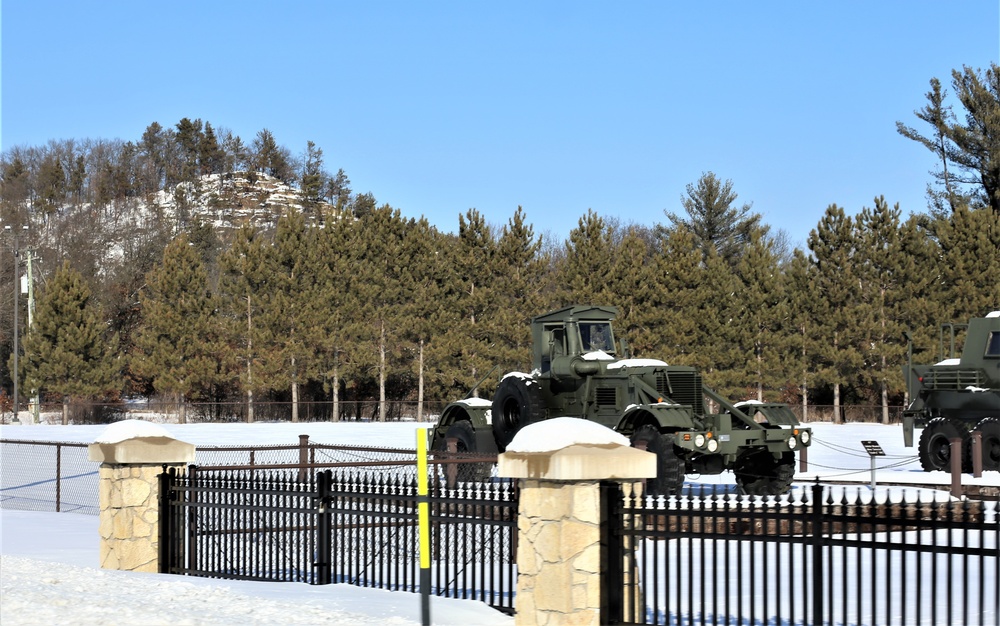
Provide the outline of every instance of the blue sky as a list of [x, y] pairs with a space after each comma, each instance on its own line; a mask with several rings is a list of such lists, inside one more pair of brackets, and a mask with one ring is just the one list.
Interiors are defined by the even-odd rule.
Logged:
[[475, 206], [491, 224], [504, 225], [520, 204], [537, 233], [562, 241], [589, 208], [603, 216], [648, 225], [665, 222], [664, 210], [680, 212], [685, 186], [709, 171], [732, 182], [741, 202], [750, 202], [773, 228], [786, 230], [793, 245], [803, 245], [828, 205], [835, 202], [854, 215], [882, 194], [906, 213], [923, 210], [933, 155], [895, 132], [896, 120], [921, 128], [912, 111], [923, 107], [932, 76], [950, 88], [950, 71], [965, 65], [983, 69], [1000, 58], [1000, 1], [968, 0], [950, 6], [919, 0], [867, 2], [506, 2], [144, 1], [2, 0], [1, 147], [41, 145], [52, 139], [138, 139], [151, 121], [170, 127], [184, 117], [201, 118], [251, 141], [263, 127], [298, 156], [312, 139], [324, 152], [326, 170], [345, 169], [356, 192], [370, 192], [408, 217], [424, 216], [445, 232], [457, 229], [458, 215]]

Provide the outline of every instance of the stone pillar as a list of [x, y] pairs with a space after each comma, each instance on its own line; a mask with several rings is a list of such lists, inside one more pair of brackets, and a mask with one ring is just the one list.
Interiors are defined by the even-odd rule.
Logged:
[[[99, 441], [89, 446], [89, 460], [102, 463], [99, 469], [100, 535], [100, 567], [107, 569], [148, 572], [157, 572], [159, 564], [159, 477], [164, 465], [183, 467], [194, 461], [195, 446], [172, 438], [164, 431], [153, 436], [138, 436], [116, 441], [107, 435], [114, 427], [128, 422], [119, 422], [109, 427]], [[146, 427], [143, 432], [152, 432]]]
[[[518, 572], [515, 624], [543, 626], [601, 624], [601, 568], [623, 565], [602, 563], [600, 485], [601, 480], [613, 480], [631, 483], [638, 479], [654, 477], [656, 473], [656, 458], [654, 454], [616, 443], [612, 444], [574, 444], [555, 451], [522, 453], [509, 451], [499, 456], [499, 476], [520, 479], [517, 564]], [[627, 591], [634, 599], [640, 597], [633, 582], [635, 574], [633, 567], [626, 567], [624, 574]]]

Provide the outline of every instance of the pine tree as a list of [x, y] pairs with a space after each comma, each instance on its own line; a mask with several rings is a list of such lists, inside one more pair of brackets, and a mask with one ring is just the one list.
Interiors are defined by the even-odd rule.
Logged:
[[736, 296], [739, 289], [739, 279], [725, 258], [716, 251], [714, 246], [710, 246], [704, 260], [704, 272], [700, 295], [701, 303], [696, 312], [701, 328], [700, 336], [702, 340], [695, 356], [697, 365], [702, 372], [707, 383], [725, 396], [734, 397], [745, 393], [742, 378], [738, 375], [748, 355], [739, 347], [740, 339], [735, 319], [739, 314]]
[[761, 227], [761, 215], [752, 211], [752, 204], [747, 203], [737, 206], [738, 194], [734, 193], [732, 180], [720, 181], [713, 172], [703, 173], [696, 184], [688, 184], [686, 188], [687, 196], [680, 199], [688, 217], [684, 218], [672, 212], [664, 211], [673, 228], [685, 228], [692, 232], [705, 255], [711, 245], [717, 252], [731, 267], [735, 267], [736, 262], [749, 240], [752, 232]]
[[252, 155], [253, 169], [278, 179], [286, 183], [291, 183], [295, 178], [290, 155], [287, 149], [278, 145], [272, 133], [266, 127], [257, 134], [252, 146]]
[[649, 331], [650, 314], [657, 314], [656, 305], [651, 304], [658, 296], [652, 260], [656, 253], [650, 241], [651, 233], [642, 227], [631, 225], [623, 229], [614, 247], [609, 274], [607, 278], [607, 289], [612, 294], [608, 302], [598, 302], [594, 304], [612, 304], [620, 311], [614, 327], [620, 339], [628, 338], [630, 346], [637, 356], [656, 357], [657, 340]]
[[500, 231], [492, 261], [494, 266], [492, 282], [488, 285], [494, 304], [490, 316], [492, 325], [497, 328], [491, 352], [495, 360], [504, 371], [521, 369], [531, 362], [532, 348], [530, 330], [530, 319], [540, 313], [543, 306], [541, 293], [544, 262], [540, 254], [542, 240], [536, 237], [520, 205]]
[[323, 170], [323, 151], [315, 145], [313, 141], [308, 141], [301, 177], [301, 189], [303, 200], [303, 204], [307, 211], [315, 210], [316, 205], [321, 201], [325, 184], [325, 178]]
[[[494, 300], [493, 284], [497, 244], [492, 230], [477, 210], [471, 209], [459, 217], [459, 232], [454, 246], [449, 247], [449, 262], [453, 271], [447, 286], [450, 304], [455, 312], [455, 321], [446, 344], [450, 348], [455, 370], [452, 388], [462, 393], [470, 389], [497, 364], [493, 352], [497, 329], [494, 325], [494, 309], [501, 305]], [[489, 386], [483, 386], [476, 393], [491, 393]]]
[[945, 96], [937, 79], [931, 79], [931, 91], [926, 95], [930, 104], [915, 113], [919, 119], [931, 125], [933, 132], [932, 137], [925, 137], [915, 130], [897, 121], [897, 129], [900, 134], [922, 144], [936, 154], [941, 161], [941, 169], [934, 173], [935, 180], [945, 189], [940, 192], [929, 189], [932, 208], [942, 209], [945, 204], [953, 211], [963, 204], [973, 208], [988, 207], [996, 214], [1000, 214], [1000, 67], [994, 62], [984, 73], [968, 67], [952, 71], [952, 86], [965, 111], [964, 121], [960, 123], [950, 108], [943, 105]]
[[140, 303], [143, 313], [143, 323], [135, 339], [135, 348], [130, 364], [136, 375], [150, 379], [157, 392], [175, 396], [181, 405], [181, 421], [186, 420], [186, 401], [212, 394], [217, 387], [226, 383], [234, 356], [223, 340], [223, 327], [218, 315], [218, 300], [208, 289], [208, 274], [197, 251], [191, 246], [187, 236], [182, 233], [164, 249], [163, 263], [148, 274], [146, 288], [140, 292]]
[[202, 175], [215, 174], [222, 173], [225, 163], [225, 156], [212, 127], [210, 123], [206, 122], [204, 132], [199, 139], [198, 148], [198, 160], [199, 170]]
[[268, 244], [253, 225], [245, 224], [234, 234], [232, 244], [220, 258], [220, 286], [221, 308], [226, 326], [225, 334], [239, 364], [240, 385], [247, 397], [247, 422], [254, 422], [254, 393], [266, 390], [262, 383], [260, 346], [268, 341], [262, 337], [259, 318], [264, 294], [270, 285], [265, 261]]
[[1000, 242], [1000, 214], [987, 209], [971, 210], [959, 206], [948, 219], [940, 219], [935, 226], [940, 248], [940, 273], [944, 290], [944, 302], [948, 303], [946, 314], [948, 319], [942, 321], [964, 321], [971, 317], [980, 317], [996, 309], [1000, 302]]
[[808, 243], [816, 270], [814, 276], [813, 292], [820, 310], [825, 311], [825, 319], [818, 329], [817, 344], [821, 350], [817, 357], [817, 381], [833, 386], [834, 423], [842, 423], [841, 396], [845, 387], [855, 382], [857, 374], [864, 360], [858, 349], [859, 344], [857, 315], [858, 311], [858, 281], [855, 264], [856, 236], [853, 220], [844, 213], [843, 209], [834, 204], [829, 206], [816, 229], [811, 230]]
[[913, 297], [909, 281], [915, 273], [905, 267], [913, 261], [904, 257], [899, 206], [890, 208], [883, 197], [877, 197], [874, 208], [864, 208], [857, 220], [857, 252], [855, 262], [860, 305], [855, 320], [860, 324], [861, 342], [859, 348], [865, 363], [858, 373], [859, 383], [877, 393], [882, 409], [882, 421], [887, 424], [889, 419], [889, 395], [900, 390], [903, 382], [900, 369], [906, 349], [904, 334], [906, 328], [904, 302]]
[[577, 227], [569, 233], [569, 238], [565, 245], [565, 256], [559, 270], [559, 282], [563, 305], [578, 304], [596, 304], [609, 303], [613, 295], [607, 283], [607, 278], [611, 273], [614, 251], [612, 232], [603, 219], [590, 209], [586, 216], [580, 218]]
[[323, 304], [319, 301], [315, 276], [316, 261], [315, 229], [307, 229], [302, 214], [293, 210], [281, 216], [276, 225], [273, 244], [267, 251], [265, 262], [268, 287], [263, 293], [261, 313], [258, 317], [266, 342], [260, 346], [260, 353], [267, 356], [262, 363], [262, 383], [272, 390], [290, 390], [292, 405], [292, 421], [298, 421], [300, 389], [316, 373], [317, 361], [313, 347], [317, 342], [322, 331], [321, 319]]
[[316, 257], [317, 265], [315, 270], [316, 288], [321, 291], [320, 298], [325, 305], [325, 314], [320, 318], [321, 330], [315, 346], [318, 360], [317, 370], [326, 392], [330, 394], [332, 407], [332, 421], [339, 421], [341, 413], [341, 388], [345, 370], [345, 361], [351, 358], [352, 322], [358, 318], [357, 308], [359, 303], [354, 294], [357, 266], [353, 246], [362, 244], [360, 239], [355, 239], [357, 226], [353, 220], [341, 218], [337, 213], [325, 215], [325, 227], [316, 230]]
[[116, 390], [116, 385], [120, 386], [119, 369], [114, 357], [115, 338], [106, 336], [104, 322], [80, 273], [64, 261], [37, 302], [33, 323], [24, 340], [25, 355], [21, 374], [27, 389], [61, 395], [63, 403], [63, 424], [68, 424], [68, 408], [70, 399], [81, 399], [98, 397]]
[[808, 421], [809, 393], [813, 386], [814, 378], [813, 361], [819, 353], [817, 328], [823, 323], [822, 308], [813, 293], [816, 267], [802, 250], [797, 248], [783, 275], [786, 284], [785, 288], [789, 310], [788, 337], [790, 347], [784, 364], [790, 378], [798, 381], [800, 399], [802, 408], [801, 421]]
[[779, 255], [773, 243], [767, 239], [765, 230], [758, 228], [750, 233], [750, 239], [737, 264], [738, 290], [734, 299], [736, 312], [729, 326], [740, 338], [732, 343], [743, 356], [741, 366], [734, 371], [743, 373], [742, 389], [751, 389], [756, 400], [764, 402], [767, 391], [767, 401], [777, 401], [786, 381], [784, 362], [787, 349], [787, 337], [784, 333], [788, 315], [788, 307], [784, 290], [785, 284], [779, 266]]
[[643, 334], [633, 329], [632, 336], [637, 343], [636, 349], [644, 351], [650, 356], [678, 365], [699, 366], [708, 365], [703, 347], [709, 344], [704, 312], [709, 303], [705, 277], [706, 271], [693, 234], [684, 228], [662, 233], [658, 253], [652, 261], [651, 290], [642, 314], [644, 322], [640, 325], [648, 329], [647, 338], [643, 341]]

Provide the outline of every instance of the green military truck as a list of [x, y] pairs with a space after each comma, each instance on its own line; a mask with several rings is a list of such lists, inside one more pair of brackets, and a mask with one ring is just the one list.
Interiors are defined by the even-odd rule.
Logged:
[[[961, 439], [962, 470], [971, 471], [973, 449], [970, 431], [978, 431], [981, 436], [981, 456], [984, 470], [1000, 470], [1000, 310], [980, 318], [973, 318], [966, 324], [943, 324], [941, 328], [941, 361], [932, 365], [914, 365], [909, 362], [902, 367], [910, 401], [903, 414], [904, 446], [913, 447], [915, 428], [923, 428], [917, 445], [920, 462], [924, 471], [951, 471], [951, 438]], [[966, 334], [960, 357], [955, 358], [955, 336], [962, 331]], [[950, 337], [948, 355], [945, 359], [945, 340]]]
[[[615, 342], [613, 323], [618, 310], [610, 306], [570, 306], [533, 318], [531, 326], [534, 349], [531, 373], [512, 372], [503, 376], [492, 400], [469, 398], [447, 405], [432, 433], [431, 449], [446, 450], [449, 438], [459, 451], [491, 454], [504, 451], [516, 433], [526, 425], [556, 417], [576, 417], [598, 422], [629, 437], [633, 445], [657, 454], [659, 475], [648, 483], [648, 492], [655, 494], [679, 493], [686, 473], [718, 474], [731, 469], [742, 492], [757, 495], [780, 494], [788, 491], [795, 471], [795, 450], [810, 444], [811, 430], [802, 427], [786, 404], [729, 401], [702, 384], [701, 374], [693, 367], [673, 366], [659, 360], [630, 358], [625, 341]], [[709, 412], [713, 404], [718, 412]]]

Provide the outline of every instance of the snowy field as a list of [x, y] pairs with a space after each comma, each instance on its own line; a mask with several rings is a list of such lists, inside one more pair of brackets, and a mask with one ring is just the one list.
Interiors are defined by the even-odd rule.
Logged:
[[[97, 516], [0, 509], [0, 621], [6, 626], [62, 623], [69, 624], [230, 625], [261, 624], [420, 624], [420, 599], [418, 594], [382, 591], [343, 585], [316, 586], [294, 583], [246, 582], [98, 570]], [[950, 484], [949, 474], [921, 472], [914, 448], [902, 447], [902, 427], [870, 424], [836, 425], [816, 422], [807, 471], [796, 474], [798, 490], [818, 480], [857, 480], [862, 491], [869, 490], [871, 461], [859, 442], [877, 439], [887, 456], [877, 458], [876, 480], [900, 484]], [[199, 446], [220, 445], [297, 444], [301, 434], [308, 434], [311, 442], [415, 449], [418, 424], [412, 423], [356, 423], [162, 424], [175, 437]], [[436, 624], [477, 625], [510, 624], [514, 621], [479, 602], [432, 598], [432, 621]], [[0, 426], [0, 439], [92, 443], [103, 433], [106, 426], [37, 426]], [[688, 476], [689, 485], [733, 485], [733, 476], [729, 473], [718, 476]], [[1000, 473], [986, 472], [982, 478], [962, 477], [967, 484], [1000, 485]], [[874, 495], [881, 498], [913, 490], [878, 486]]]

